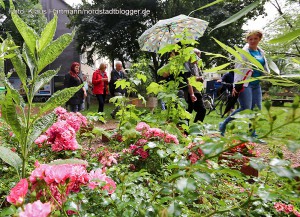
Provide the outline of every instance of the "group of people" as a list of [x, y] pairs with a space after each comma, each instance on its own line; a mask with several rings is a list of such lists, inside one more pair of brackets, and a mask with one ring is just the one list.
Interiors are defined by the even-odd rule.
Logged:
[[[248, 79], [253, 78], [257, 78], [263, 75], [263, 72], [257, 68], [251, 67], [247, 64], [243, 64], [249, 62], [246, 56], [242, 55], [244, 62], [235, 63], [235, 73], [230, 73], [224, 77], [224, 80], [233, 81], [232, 95], [238, 97], [240, 107], [236, 110], [221, 123], [219, 124], [219, 128], [221, 135], [225, 135], [226, 125], [233, 120], [233, 115], [240, 111], [257, 107], [261, 110], [262, 104], [262, 93], [259, 79], [258, 80], [247, 82]], [[115, 83], [117, 80], [124, 79], [125, 75], [122, 69], [122, 62], [116, 62], [114, 71], [112, 70], [111, 75], [110, 88], [108, 77], [106, 71], [106, 64], [102, 63], [98, 69], [93, 74], [92, 81], [93, 89], [93, 93], [97, 98], [99, 105], [98, 112], [103, 112], [106, 95], [107, 95], [110, 90], [112, 96], [117, 96], [122, 95], [126, 92], [120, 87], [116, 88]], [[193, 122], [204, 121], [206, 110], [204, 106], [201, 93], [194, 87], [188, 83], [188, 77], [195, 76], [197, 81], [203, 82], [200, 70], [197, 63], [200, 58], [201, 53], [198, 49], [194, 49], [196, 56], [196, 60], [184, 63], [186, 87], [185, 93], [189, 112], [195, 111], [197, 113]], [[269, 68], [267, 62], [264, 52], [258, 45], [264, 35], [259, 30], [249, 31], [245, 38], [247, 43], [243, 49], [245, 51], [255, 58], [263, 67], [265, 72], [269, 72]], [[70, 71], [65, 77], [65, 87], [72, 87], [80, 85], [85, 81], [79, 77], [79, 63], [73, 63]], [[68, 101], [71, 111], [76, 112], [81, 110], [83, 101], [87, 96], [87, 90], [84, 86]], [[110, 114], [114, 118], [119, 108], [118, 107]], [[250, 129], [252, 136], [256, 136], [255, 130]], [[166, 72], [162, 77], [167, 78], [171, 75]], [[171, 55], [177, 55], [174, 51]]]
[[[236, 73], [230, 72], [224, 75], [220, 81], [220, 82], [233, 83], [231, 90], [232, 96], [238, 98], [240, 107], [229, 115], [224, 121], [219, 124], [219, 132], [224, 136], [227, 124], [234, 119], [233, 116], [237, 113], [244, 110], [249, 109], [253, 110], [256, 107], [261, 110], [262, 106], [262, 93], [259, 79], [253, 81], [247, 82], [248, 79], [253, 78], [259, 78], [265, 72], [269, 73], [270, 72], [264, 52], [258, 45], [263, 36], [262, 32], [258, 30], [248, 32], [245, 38], [247, 43], [243, 49], [258, 61], [264, 69], [263, 71], [256, 67], [252, 67], [249, 61], [245, 55], [242, 55], [243, 62], [239, 62], [235, 64], [235, 69]], [[185, 91], [187, 94], [186, 100], [188, 104], [188, 112], [196, 111], [196, 115], [194, 122], [200, 121], [203, 122], [206, 112], [203, 102], [202, 95], [196, 88], [189, 85], [188, 80], [185, 79], [187, 89]], [[184, 62], [185, 73], [185, 77], [195, 76], [197, 81], [203, 82], [197, 63], [197, 60], [193, 61]], [[250, 127], [251, 136], [255, 137], [257, 136], [255, 130]], [[200, 51], [196, 49], [193, 49], [199, 60], [200, 57]]]
[[[72, 63], [70, 71], [65, 75], [64, 82], [64, 88], [76, 87], [83, 84], [83, 87], [79, 90], [68, 100], [66, 104], [72, 112], [77, 112], [82, 110], [86, 108], [88, 111], [90, 104], [90, 95], [92, 94], [96, 96], [98, 103], [98, 112], [103, 112], [106, 96], [110, 92], [111, 96], [119, 96], [125, 94], [125, 90], [120, 87], [116, 88], [114, 83], [118, 80], [125, 78], [125, 74], [122, 68], [122, 62], [117, 61], [114, 68], [111, 73], [111, 78], [110, 83], [106, 72], [107, 64], [101, 63], [98, 69], [93, 72], [92, 81], [93, 82], [89, 82], [86, 75], [83, 75], [82, 78], [79, 76], [80, 72], [80, 65], [77, 61]], [[114, 118], [120, 107], [116, 107], [110, 115]]]

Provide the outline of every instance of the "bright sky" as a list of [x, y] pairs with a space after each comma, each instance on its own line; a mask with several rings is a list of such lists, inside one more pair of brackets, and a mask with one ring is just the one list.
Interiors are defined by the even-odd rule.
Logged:
[[[266, 9], [267, 16], [265, 17], [260, 16], [255, 19], [251, 20], [248, 21], [246, 25], [243, 26], [243, 29], [247, 30], [252, 29], [260, 29], [262, 30], [269, 21], [273, 20], [273, 19], [277, 14], [278, 13], [274, 6], [269, 3], [266, 3], [265, 7]], [[73, 5], [79, 4], [83, 1], [79, 0], [65, 0], [65, 2], [66, 2], [72, 6]], [[281, 6], [287, 0], [278, 0]], [[89, 0], [91, 1], [93, 0]]]
[[[267, 2], [265, 5], [265, 9], [267, 14], [267, 16], [263, 17], [262, 15], [257, 17], [256, 18], [256, 19], [249, 20], [243, 27], [244, 30], [252, 30], [256, 29], [263, 30], [267, 23], [273, 20], [278, 14], [277, 10], [276, 9], [271, 3]], [[281, 6], [282, 4], [283, 6], [283, 2], [285, 2], [285, 0], [279, 0]]]

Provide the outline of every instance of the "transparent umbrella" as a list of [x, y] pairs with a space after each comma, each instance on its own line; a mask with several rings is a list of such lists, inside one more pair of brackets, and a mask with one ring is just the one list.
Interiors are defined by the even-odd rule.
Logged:
[[155, 25], [145, 31], [138, 39], [139, 44], [141, 49], [142, 50], [150, 52], [156, 52], [166, 45], [169, 44], [175, 44], [181, 40], [181, 38], [177, 36], [187, 31], [186, 39], [192, 39], [196, 40], [201, 37], [204, 33], [208, 25], [208, 22], [200, 19], [191, 17], [184, 15], [178, 15], [178, 16], [171, 18], [158, 21]]

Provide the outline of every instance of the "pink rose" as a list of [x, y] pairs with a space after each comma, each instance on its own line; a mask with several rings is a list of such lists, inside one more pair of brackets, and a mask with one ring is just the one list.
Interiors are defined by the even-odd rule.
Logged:
[[51, 212], [51, 206], [49, 202], [44, 204], [39, 200], [31, 204], [31, 203], [25, 205], [24, 211], [20, 212], [19, 217], [48, 217]]
[[28, 184], [27, 179], [21, 179], [16, 185], [16, 186], [11, 189], [10, 194], [7, 198], [7, 201], [12, 204], [17, 205], [21, 205], [24, 201], [24, 199], [27, 193], [28, 189]]
[[146, 130], [147, 130], [151, 127], [149, 125], [144, 122], [141, 122], [137, 124], [136, 129], [136, 130], [140, 132]]

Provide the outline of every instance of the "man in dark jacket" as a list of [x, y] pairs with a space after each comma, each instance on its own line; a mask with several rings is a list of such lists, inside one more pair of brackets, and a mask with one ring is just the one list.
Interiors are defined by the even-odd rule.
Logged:
[[[115, 83], [117, 81], [123, 79], [125, 79], [125, 74], [122, 70], [122, 63], [121, 61], [117, 61], [115, 64], [115, 69], [113, 69], [111, 73], [110, 88], [111, 96], [121, 96], [125, 94], [126, 92], [126, 90], [121, 88], [121, 87], [116, 88]], [[118, 106], [112, 111], [111, 115], [114, 120], [115, 118], [115, 116], [118, 111], [119, 111], [120, 107]]]

